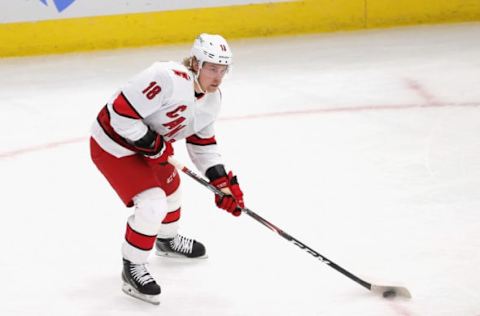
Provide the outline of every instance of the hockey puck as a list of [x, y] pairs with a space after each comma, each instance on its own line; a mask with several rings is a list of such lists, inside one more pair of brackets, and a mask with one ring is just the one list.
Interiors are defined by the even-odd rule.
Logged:
[[396, 294], [394, 290], [387, 290], [383, 292], [383, 297], [386, 298], [391, 298], [395, 297]]

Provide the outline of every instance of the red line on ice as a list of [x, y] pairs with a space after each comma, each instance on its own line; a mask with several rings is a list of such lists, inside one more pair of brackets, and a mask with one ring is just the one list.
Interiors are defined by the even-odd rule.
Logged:
[[412, 79], [405, 79], [408, 88], [412, 90], [418, 95], [422, 98], [430, 105], [440, 104], [442, 103], [437, 101], [439, 100], [422, 85], [417, 81]]
[[401, 306], [401, 305], [391, 302], [389, 305], [395, 312], [402, 316], [412, 316], [413, 314], [404, 307]]
[[[230, 121], [256, 119], [266, 118], [283, 117], [297, 115], [331, 113], [372, 111], [387, 110], [403, 110], [415, 108], [429, 108], [452, 107], [476, 107], [480, 106], [480, 102], [450, 103], [429, 102], [435, 99], [432, 98], [427, 104], [409, 104], [387, 105], [370, 105], [360, 106], [342, 107], [316, 108], [293, 111], [276, 112], [268, 113], [261, 113], [245, 115], [226, 117], [220, 118], [219, 121]], [[31, 146], [9, 151], [0, 152], [0, 159], [10, 158], [33, 152], [41, 151], [63, 146], [82, 142], [87, 140], [88, 136], [84, 136], [64, 140]]]
[[78, 138], [74, 138], [48, 143], [32, 146], [18, 149], [10, 151], [0, 152], [0, 159], [13, 157], [28, 153], [33, 152], [50, 149], [58, 147], [65, 145], [77, 143], [87, 140], [87, 137], [76, 137]]

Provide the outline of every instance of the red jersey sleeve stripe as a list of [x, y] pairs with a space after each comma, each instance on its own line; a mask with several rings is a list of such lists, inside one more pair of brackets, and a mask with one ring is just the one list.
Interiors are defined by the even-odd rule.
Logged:
[[193, 135], [186, 138], [186, 142], [190, 144], [198, 145], [202, 146], [211, 145], [217, 144], [216, 140], [214, 136], [209, 138], [201, 138], [196, 135]]
[[122, 116], [134, 119], [142, 119], [141, 115], [140, 115], [128, 100], [123, 93], [120, 93], [114, 101], [113, 104], [113, 108], [116, 113]]

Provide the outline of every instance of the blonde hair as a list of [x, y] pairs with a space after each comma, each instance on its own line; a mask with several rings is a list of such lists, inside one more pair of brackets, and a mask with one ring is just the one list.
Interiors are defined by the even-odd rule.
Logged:
[[193, 67], [193, 63], [196, 62], [196, 58], [193, 56], [189, 57], [187, 57], [183, 59], [182, 64], [188, 69], [194, 73], [196, 73], [196, 72]]

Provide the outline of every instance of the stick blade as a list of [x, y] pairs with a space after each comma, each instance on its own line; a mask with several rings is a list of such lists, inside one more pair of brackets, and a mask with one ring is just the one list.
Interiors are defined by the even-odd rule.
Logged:
[[371, 288], [371, 292], [384, 298], [389, 298], [400, 297], [408, 299], [412, 298], [411, 294], [407, 288], [399, 286], [390, 286], [374, 285], [372, 284]]

